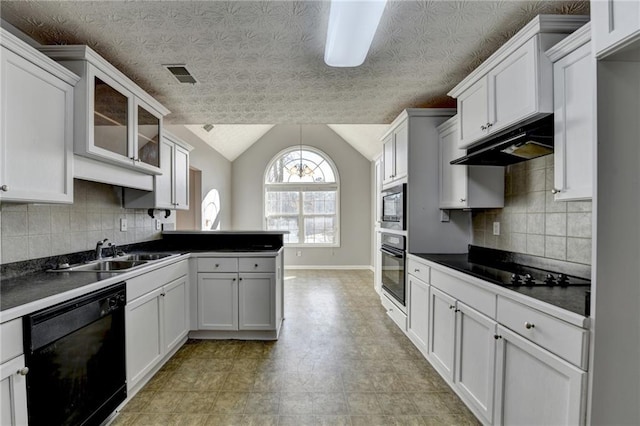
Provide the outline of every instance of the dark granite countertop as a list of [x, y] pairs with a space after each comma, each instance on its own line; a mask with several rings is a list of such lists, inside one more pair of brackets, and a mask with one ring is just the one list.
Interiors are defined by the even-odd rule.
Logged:
[[500, 281], [479, 273], [474, 273], [472, 268], [473, 264], [468, 261], [467, 254], [433, 254], [411, 253], [415, 256], [453, 269], [466, 274], [486, 281], [499, 286], [502, 288], [533, 298], [584, 316], [588, 316], [588, 309], [586, 305], [586, 291], [591, 289], [589, 285], [581, 285], [564, 287], [556, 286], [536, 286], [528, 287], [523, 285], [516, 287], [510, 286], [506, 286]]

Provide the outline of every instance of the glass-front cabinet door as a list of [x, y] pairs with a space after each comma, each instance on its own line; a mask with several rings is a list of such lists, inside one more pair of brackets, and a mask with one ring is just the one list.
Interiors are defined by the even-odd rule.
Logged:
[[93, 79], [93, 143], [87, 148], [94, 154], [121, 161], [127, 161], [133, 156], [130, 151], [131, 139], [131, 113], [133, 102], [132, 97], [122, 93], [127, 93], [123, 88], [119, 88], [117, 83], [105, 75], [96, 72]]
[[153, 110], [140, 101], [136, 99], [136, 114], [137, 126], [136, 143], [134, 159], [142, 167], [149, 166], [156, 168], [160, 168], [160, 145], [159, 145], [161, 129], [161, 118], [150, 111]]

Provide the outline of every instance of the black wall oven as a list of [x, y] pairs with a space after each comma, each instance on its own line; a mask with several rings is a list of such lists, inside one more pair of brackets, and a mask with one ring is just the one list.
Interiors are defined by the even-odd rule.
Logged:
[[124, 309], [126, 302], [125, 284], [121, 283], [34, 313], [24, 317], [26, 364], [30, 370], [27, 379], [27, 399], [30, 425], [100, 425], [126, 398], [125, 341]]
[[405, 306], [406, 289], [405, 282], [405, 266], [406, 262], [405, 241], [405, 236], [389, 233], [381, 233], [381, 245], [380, 249], [382, 256], [382, 288], [403, 306]]
[[381, 191], [381, 227], [388, 229], [399, 230], [406, 230], [405, 210], [406, 208], [406, 184], [401, 184]]

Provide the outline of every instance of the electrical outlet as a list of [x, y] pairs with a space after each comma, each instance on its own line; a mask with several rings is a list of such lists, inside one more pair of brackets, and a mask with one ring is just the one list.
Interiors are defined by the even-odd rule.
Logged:
[[499, 236], [500, 234], [500, 222], [493, 222], [493, 235]]
[[296, 256], [300, 257], [302, 256], [302, 252], [303, 251], [299, 250], [297, 251], [296, 252]]
[[125, 232], [123, 231], [127, 231], [128, 227], [127, 223], [127, 219], [125, 218], [121, 218], [120, 221], [120, 231]]
[[158, 219], [154, 219], [155, 221], [155, 229], [157, 230], [161, 230], [162, 228], [162, 224], [160, 220]]

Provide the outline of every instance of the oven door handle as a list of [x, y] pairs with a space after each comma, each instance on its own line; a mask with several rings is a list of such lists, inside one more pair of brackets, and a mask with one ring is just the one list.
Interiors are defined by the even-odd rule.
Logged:
[[381, 247], [380, 250], [382, 253], [386, 254], [395, 258], [399, 258], [400, 259], [404, 258], [404, 255], [402, 254], [395, 253], [387, 249]]

